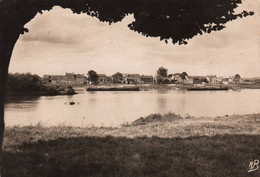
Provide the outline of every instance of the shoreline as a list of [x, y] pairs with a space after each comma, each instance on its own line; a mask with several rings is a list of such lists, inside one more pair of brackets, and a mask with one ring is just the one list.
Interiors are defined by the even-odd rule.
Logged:
[[[27, 129], [32, 130], [38, 129], [39, 130], [48, 130], [52, 131], [65, 129], [64, 130], [73, 132], [74, 131], [83, 131], [80, 133], [87, 133], [86, 135], [96, 136], [100, 135], [101, 136], [107, 135], [116, 136], [124, 136], [128, 137], [145, 136], [152, 137], [150, 136], [169, 137], [184, 137], [198, 135], [216, 135], [218, 134], [233, 133], [260, 134], [260, 113], [256, 114], [252, 114], [238, 115], [237, 114], [231, 115], [211, 117], [196, 117], [188, 115], [186, 116], [182, 116], [178, 114], [171, 113], [163, 114], [152, 114], [145, 117], [141, 117], [130, 123], [124, 123], [119, 126], [112, 127], [110, 126], [82, 126], [84, 127], [66, 125], [48, 126], [44, 125], [44, 123], [40, 123], [33, 125], [29, 125], [21, 126], [17, 125], [11, 126], [6, 126], [6, 131], [20, 130], [22, 131]], [[172, 128], [179, 131], [168, 131]], [[187, 132], [184, 131], [188, 128], [192, 128]], [[164, 132], [167, 128], [167, 133]], [[91, 131], [98, 131], [95, 133]], [[203, 127], [204, 124], [207, 127]], [[205, 134], [201, 133], [204, 132]]]
[[[197, 176], [214, 176], [218, 177], [227, 176], [236, 176], [240, 177], [248, 175], [248, 166], [251, 160], [258, 159], [260, 152], [260, 114], [234, 115], [230, 116], [208, 117], [199, 117], [181, 116], [171, 113], [163, 115], [153, 114], [144, 118], [140, 118], [130, 124], [125, 125], [119, 128], [103, 127], [90, 127], [82, 128], [78, 127], [62, 126], [45, 127], [41, 124], [35, 126], [13, 127], [6, 127], [3, 146], [3, 172], [6, 177], [10, 177], [61, 176], [65, 177], [78, 176], [90, 176], [95, 177], [106, 176], [110, 177], [119, 176], [145, 176], [149, 177], [166, 176], [180, 176], [184, 177]], [[251, 174], [255, 176], [259, 175], [259, 170]]]
[[[223, 91], [230, 90], [237, 91], [245, 89], [260, 89], [260, 84], [253, 85], [249, 84], [230, 84], [226, 85], [222, 84], [221, 85], [217, 84], [216, 85], [212, 84], [201, 85], [195, 84], [113, 84], [109, 85], [99, 85], [95, 86], [91, 85], [78, 85], [73, 88], [73, 90], [59, 91], [58, 89], [53, 92], [46, 91], [40, 92], [17, 93], [13, 92], [8, 92], [7, 90], [6, 96], [49, 96], [68, 95], [72, 95], [79, 94], [78, 92], [77, 94], [77, 89], [81, 89], [89, 91], [142, 91], [159, 90], [163, 91], [168, 90], [190, 90], [194, 88], [198, 89], [199, 87], [203, 91], [213, 91], [215, 90], [220, 91], [225, 90]], [[53, 88], [57, 85], [52, 85]], [[227, 88], [225, 89], [222, 88]]]
[[86, 89], [93, 89], [96, 91], [95, 89], [99, 89], [114, 88], [127, 88], [131, 87], [136, 88], [137, 86], [140, 90], [140, 91], [159, 90], [170, 90], [175, 89], [186, 90], [192, 88], [227, 88], [231, 90], [251, 89], [260, 89], [260, 84], [253, 84], [255, 85], [249, 84], [204, 84], [206, 85], [198, 84], [158, 84], [152, 83], [154, 84], [118, 84], [98, 85], [83, 85], [82, 87]]

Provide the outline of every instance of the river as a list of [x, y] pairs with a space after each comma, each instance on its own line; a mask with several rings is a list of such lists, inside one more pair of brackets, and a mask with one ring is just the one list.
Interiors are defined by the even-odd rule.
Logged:
[[[77, 95], [69, 96], [42, 96], [38, 97], [24, 96], [19, 96], [8, 97], [5, 106], [5, 120], [7, 126], [14, 126], [33, 125], [40, 123], [46, 126], [54, 126], [61, 125], [86, 127], [87, 126], [117, 126], [123, 123], [130, 122], [153, 113], [166, 113], [170, 112], [183, 115], [188, 114], [192, 116], [219, 116], [237, 114], [243, 114], [260, 113], [260, 90], [255, 89], [246, 89], [239, 91], [195, 91], [175, 90], [161, 91], [157, 90], [134, 92], [88, 92], [81, 89]], [[74, 101], [76, 105], [70, 105], [69, 101]]]

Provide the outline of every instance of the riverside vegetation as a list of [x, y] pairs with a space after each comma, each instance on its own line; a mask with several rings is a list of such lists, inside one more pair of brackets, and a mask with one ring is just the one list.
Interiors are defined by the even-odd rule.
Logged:
[[151, 177], [167, 176], [194, 177], [198, 176], [227, 177], [231, 177], [259, 176], [260, 170], [248, 174], [248, 166], [251, 160], [256, 159], [260, 157], [260, 114], [241, 115], [237, 115], [217, 117], [202, 117], [182, 116], [171, 113], [163, 115], [159, 114], [153, 114], [146, 117], [142, 117], [131, 123], [126, 123], [120, 127], [115, 128], [109, 127], [87, 127], [83, 128], [66, 126], [46, 127], [42, 124], [20, 127], [18, 126], [6, 128], [3, 149], [4, 153], [3, 160], [4, 164], [3, 168], [3, 172], [6, 177], [29, 177], [42, 176], [69, 177], [90, 176], [94, 177], [105, 176], [117, 177], [124, 176], [134, 176]]
[[43, 84], [40, 77], [39, 76], [35, 74], [25, 73], [19, 74], [21, 73], [16, 73], [14, 74], [10, 73], [8, 74], [7, 87], [7, 94], [10, 95], [31, 95], [40, 96], [45, 95], [43, 96], [63, 95], [72, 95], [77, 93], [74, 90], [71, 86], [67, 86], [51, 85]]

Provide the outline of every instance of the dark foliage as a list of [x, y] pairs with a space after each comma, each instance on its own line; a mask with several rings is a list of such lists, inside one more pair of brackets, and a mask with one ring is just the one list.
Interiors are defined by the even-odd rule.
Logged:
[[75, 93], [74, 89], [70, 86], [66, 88], [62, 87], [58, 85], [46, 85], [42, 84], [41, 79], [38, 75], [34, 74], [26, 73], [19, 74], [21, 73], [16, 73], [14, 74], [10, 73], [9, 75], [8, 73], [7, 84], [7, 93], [11, 94], [20, 95], [50, 95], [48, 96], [55, 95], [71, 95], [75, 94]]
[[159, 74], [160, 76], [167, 77], [168, 75], [168, 69], [164, 67], [160, 67], [159, 69], [158, 67], [157, 74]]
[[75, 13], [85, 13], [91, 16], [97, 17], [101, 21], [112, 23], [120, 21], [128, 14], [133, 14], [136, 20], [127, 26], [131, 29], [145, 36], [158, 37], [166, 42], [171, 39], [173, 43], [183, 44], [187, 44], [187, 40], [199, 34], [222, 30], [227, 22], [254, 14], [254, 12], [243, 11], [235, 15], [234, 9], [238, 7], [238, 4], [242, 4], [241, 0], [104, 0], [24, 0], [3, 0], [0, 3], [0, 19], [2, 34], [22, 34], [29, 31], [23, 26], [32, 19], [39, 11], [40, 14], [44, 10], [49, 10], [56, 5], [66, 8], [70, 8]]
[[259, 176], [259, 171], [248, 173], [248, 166], [251, 159], [254, 159], [260, 155], [259, 146], [259, 135], [219, 135], [211, 137], [202, 136], [185, 138], [162, 138], [154, 137], [150, 138], [146, 137], [133, 138], [117, 137], [92, 137], [62, 138], [47, 141], [39, 140], [36, 142], [27, 142], [21, 143], [18, 147], [7, 149], [4, 153], [4, 176], [9, 177], [81, 177], [99, 177], [103, 176], [110, 177], [141, 177], [168, 177], [172, 176], [181, 177], [202, 177], [206, 176], [217, 177], [241, 177], [250, 176], [254, 177]]
[[97, 83], [98, 81], [99, 76], [98, 75], [95, 71], [91, 70], [89, 72], [88, 70], [88, 74], [89, 80], [93, 83]]
[[39, 92], [43, 91], [44, 87], [41, 82], [41, 78], [37, 75], [28, 73], [22, 74], [16, 73], [14, 74], [8, 74], [7, 85], [7, 90], [8, 92], [19, 93], [24, 93]]

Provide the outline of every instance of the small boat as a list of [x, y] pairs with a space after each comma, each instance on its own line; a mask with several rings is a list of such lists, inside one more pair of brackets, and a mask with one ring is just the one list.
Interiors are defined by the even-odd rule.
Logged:
[[72, 101], [69, 102], [70, 105], [74, 105], [76, 103]]

